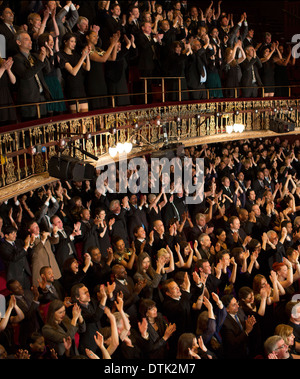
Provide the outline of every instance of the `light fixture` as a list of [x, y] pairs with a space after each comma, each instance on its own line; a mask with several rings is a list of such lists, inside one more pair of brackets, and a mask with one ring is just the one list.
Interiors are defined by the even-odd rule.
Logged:
[[110, 147], [109, 150], [109, 155], [113, 158], [117, 156], [118, 152], [117, 148], [115, 147]]
[[168, 135], [167, 126], [165, 125], [163, 125], [163, 131], [164, 143], [167, 144], [168, 144]]
[[127, 141], [124, 145], [124, 150], [128, 155], [132, 150], [133, 146], [132, 143], [128, 142]]
[[118, 154], [120, 155], [124, 153], [128, 154], [132, 151], [133, 145], [131, 142], [125, 142], [124, 144], [119, 142], [115, 147], [110, 147], [109, 150], [109, 155], [113, 158], [115, 158]]
[[233, 132], [233, 126], [231, 125], [226, 125], [226, 131], [229, 135], [230, 134]]
[[233, 128], [234, 132], [239, 133], [241, 133], [245, 130], [245, 126], [242, 124], [234, 124]]
[[59, 145], [59, 146], [61, 149], [65, 147], [66, 145], [66, 143], [65, 139], [61, 139], [61, 141], [60, 139], [58, 143]]
[[27, 149], [29, 150], [27, 150], [30, 155], [35, 155], [37, 153], [37, 149], [36, 146], [32, 146]]
[[120, 143], [118, 143], [116, 147], [117, 150], [119, 154], [125, 153], [123, 152], [125, 151], [124, 144]]
[[236, 124], [232, 125], [227, 125], [226, 128], [226, 132], [229, 134], [234, 133], [232, 132], [239, 133], [243, 133], [245, 129], [245, 126], [242, 124]]

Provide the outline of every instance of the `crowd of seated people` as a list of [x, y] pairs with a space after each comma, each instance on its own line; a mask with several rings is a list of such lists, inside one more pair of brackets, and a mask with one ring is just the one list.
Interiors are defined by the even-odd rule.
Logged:
[[[239, 6], [234, 16], [222, 5], [222, 1], [215, 3], [184, 1], [79, 1], [75, 4], [71, 1], [42, 1], [20, 2], [1, 0], [0, 32], [6, 39], [6, 59], [0, 58], [0, 105], [6, 107], [15, 104], [20, 105], [42, 102], [46, 102], [40, 109], [41, 116], [65, 113], [66, 109], [73, 113], [109, 107], [112, 103], [110, 96], [114, 95], [117, 107], [142, 102], [144, 97], [131, 95], [144, 93], [143, 77], [181, 77], [182, 100], [199, 100], [209, 98], [255, 97], [259, 95], [270, 96], [288, 96], [288, 90], [283, 87], [289, 85], [288, 67], [295, 64], [289, 45], [281, 44], [267, 30], [263, 36], [256, 35], [256, 24], [249, 25], [246, 10]], [[34, 105], [19, 108], [18, 113], [12, 108], [0, 110], [0, 121], [2, 125], [21, 119], [26, 121], [37, 117], [37, 110]], [[178, 79], [170, 79], [166, 81], [167, 100], [174, 101], [179, 99], [178, 91], [179, 85]], [[148, 93], [152, 93], [160, 82], [148, 80]], [[264, 86], [264, 92], [256, 88]], [[149, 95], [149, 103], [155, 97]]]
[[1, 203], [0, 209], [1, 227], [0, 260], [1, 264], [0, 329], [0, 354], [3, 359], [156, 359], [300, 359], [299, 313], [298, 309], [300, 269], [300, 140], [283, 138], [242, 140], [185, 148], [184, 155], [196, 162], [197, 158], [204, 158], [204, 196], [202, 201], [192, 205], [187, 202], [188, 193], [185, 187], [176, 188], [176, 177], [170, 173], [170, 192], [162, 186], [154, 193], [120, 193], [111, 189], [106, 180], [101, 188], [97, 179], [101, 173], [98, 169], [93, 180], [80, 182], [60, 180]]

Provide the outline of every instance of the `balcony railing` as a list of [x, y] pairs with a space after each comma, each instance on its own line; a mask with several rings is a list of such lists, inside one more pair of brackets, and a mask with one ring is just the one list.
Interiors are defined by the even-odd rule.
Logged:
[[[48, 161], [60, 151], [65, 155], [70, 155], [97, 165], [96, 161], [91, 159], [91, 156], [98, 157], [98, 165], [109, 156], [109, 147], [115, 146], [119, 142], [131, 141], [134, 146], [131, 156], [145, 154], [160, 149], [164, 143], [164, 133], [167, 132], [168, 143], [179, 142], [187, 146], [233, 139], [242, 139], [277, 135], [270, 130], [270, 121], [275, 117], [284, 120], [292, 120], [296, 127], [294, 134], [299, 132], [299, 99], [293, 96], [294, 91], [299, 90], [298, 86], [288, 86], [291, 96], [287, 98], [262, 97], [245, 99], [241, 98], [229, 99], [208, 99], [204, 101], [190, 101], [169, 103], [165, 101], [167, 93], [162, 85], [163, 92], [161, 102], [150, 104], [135, 105], [119, 108], [115, 106], [114, 96], [110, 97], [112, 101], [112, 108], [109, 109], [35, 120], [31, 122], [3, 127], [0, 134], [2, 148], [0, 166], [0, 200], [5, 200], [55, 180], [48, 175]], [[227, 133], [227, 126], [242, 123], [245, 127], [244, 133], [233, 133], [230, 137]], [[34, 105], [39, 109], [40, 103]], [[142, 96], [150, 95], [143, 92]], [[152, 93], [157, 96], [157, 91]]]

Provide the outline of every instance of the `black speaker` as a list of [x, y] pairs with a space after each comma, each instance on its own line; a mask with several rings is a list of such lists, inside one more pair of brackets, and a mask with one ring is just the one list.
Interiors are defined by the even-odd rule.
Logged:
[[284, 120], [282, 119], [276, 118], [270, 120], [270, 130], [271, 130], [277, 133], [287, 133], [291, 132], [295, 130], [295, 123]]
[[57, 157], [59, 156], [55, 156], [50, 159], [48, 166], [49, 175], [58, 179], [65, 180], [77, 181], [92, 180], [94, 176], [95, 170], [93, 166], [82, 161], [76, 158], [65, 156]]

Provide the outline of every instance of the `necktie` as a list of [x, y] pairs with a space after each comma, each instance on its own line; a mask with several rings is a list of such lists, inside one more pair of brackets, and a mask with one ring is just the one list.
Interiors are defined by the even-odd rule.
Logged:
[[237, 315], [233, 316], [235, 317], [235, 319], [239, 326], [242, 331], [243, 329], [242, 325]]
[[[43, 91], [43, 87], [37, 74], [35, 74], [35, 78], [39, 87], [40, 93], [44, 92]], [[30, 63], [31, 67], [34, 67], [35, 63], [33, 58], [30, 54], [28, 57], [28, 59]]]
[[10, 28], [13, 34], [16, 34], [16, 32], [13, 25], [10, 25]]
[[252, 83], [256, 83], [256, 78], [254, 68], [252, 65]]

